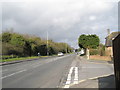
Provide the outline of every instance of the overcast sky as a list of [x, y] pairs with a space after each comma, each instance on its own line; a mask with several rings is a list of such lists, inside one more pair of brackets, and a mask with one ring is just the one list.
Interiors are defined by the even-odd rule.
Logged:
[[5, 31], [6, 29], [13, 28], [15, 33], [16, 32], [36, 35], [42, 38], [46, 39], [46, 35], [48, 30], [49, 39], [52, 39], [53, 41], [60, 42], [65, 42], [76, 48], [78, 47], [77, 41], [78, 37], [82, 34], [97, 34], [100, 38], [101, 42], [103, 43], [105, 42], [105, 38], [107, 34], [107, 30], [108, 28], [112, 31], [110, 32], [117, 31], [118, 29], [118, 4], [117, 0], [39, 0], [39, 2], [36, 0], [16, 0], [16, 2], [12, 0], [12, 2], [8, 2], [8, 0], [4, 0], [7, 2], [2, 2], [2, 30]]

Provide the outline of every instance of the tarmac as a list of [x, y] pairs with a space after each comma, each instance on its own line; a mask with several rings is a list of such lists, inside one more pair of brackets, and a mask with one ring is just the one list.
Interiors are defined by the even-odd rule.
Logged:
[[[70, 85], [70, 88], [87, 88], [85, 89], [90, 88], [97, 88], [99, 90], [106, 88], [108, 89], [108, 90], [112, 88], [113, 89], [115, 89], [115, 78], [114, 73], [111, 73], [111, 74], [99, 76], [91, 78], [80, 80], [78, 84], [74, 84]], [[102, 64], [103, 63], [104, 64], [113, 65], [113, 62], [102, 61], [88, 60], [84, 60], [84, 61], [92, 63], [93, 62], [94, 63], [98, 63]], [[82, 59], [84, 59], [83, 57]]]

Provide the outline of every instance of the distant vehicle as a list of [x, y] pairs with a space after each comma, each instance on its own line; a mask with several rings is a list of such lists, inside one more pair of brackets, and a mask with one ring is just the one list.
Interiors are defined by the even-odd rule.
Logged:
[[80, 54], [84, 54], [84, 51], [83, 48], [80, 52]]
[[63, 56], [64, 55], [61, 51], [60, 53], [59, 51], [58, 56]]

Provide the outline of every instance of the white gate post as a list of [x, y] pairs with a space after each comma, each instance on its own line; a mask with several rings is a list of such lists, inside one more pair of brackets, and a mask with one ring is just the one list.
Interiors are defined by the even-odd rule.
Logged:
[[86, 54], [88, 61], [89, 59], [89, 49], [87, 47]]

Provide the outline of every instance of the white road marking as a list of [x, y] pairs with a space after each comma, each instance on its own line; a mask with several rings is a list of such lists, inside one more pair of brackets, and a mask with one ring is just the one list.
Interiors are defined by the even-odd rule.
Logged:
[[69, 74], [73, 74], [72, 73], [74, 67], [71, 67], [69, 73]]
[[67, 80], [66, 83], [66, 85], [69, 85], [71, 82], [71, 80]]
[[71, 67], [69, 71], [69, 73], [67, 77], [66, 86], [65, 84], [64, 88], [69, 88], [69, 86], [71, 82], [71, 75], [73, 71], [73, 68], [75, 67]]
[[[113, 73], [110, 74], [108, 74], [95, 77], [91, 78], [89, 78], [78, 81], [78, 84], [84, 82], [88, 80], [99, 79], [97, 78], [109, 76], [115, 74]], [[76, 84], [73, 83], [68, 86], [70, 87], [74, 85]]]
[[74, 75], [75, 73], [74, 78], [73, 84], [78, 84], [78, 67], [73, 68], [75, 67], [71, 67], [69, 71], [69, 73], [67, 77], [66, 86], [65, 84], [64, 88], [69, 88], [71, 83], [71, 79], [72, 77], [71, 76], [73, 72], [74, 69]]
[[89, 78], [90, 80], [99, 78], [104, 77], [106, 77], [114, 74], [115, 73], [110, 73], [112, 74], [103, 75], [91, 78]]
[[41, 66], [43, 64], [36, 64], [38, 65], [34, 65], [33, 68], [35, 68]]
[[3, 79], [14, 75], [22, 72], [26, 71], [26, 69], [19, 71], [8, 75], [6, 76], [1, 77], [0, 79]]
[[65, 85], [64, 88], [69, 88], [69, 85]]
[[75, 73], [74, 82], [72, 83], [77, 84], [78, 84], [78, 67], [75, 67]]
[[81, 83], [87, 80], [88, 79], [83, 79], [85, 80], [80, 80], [79, 83]]

